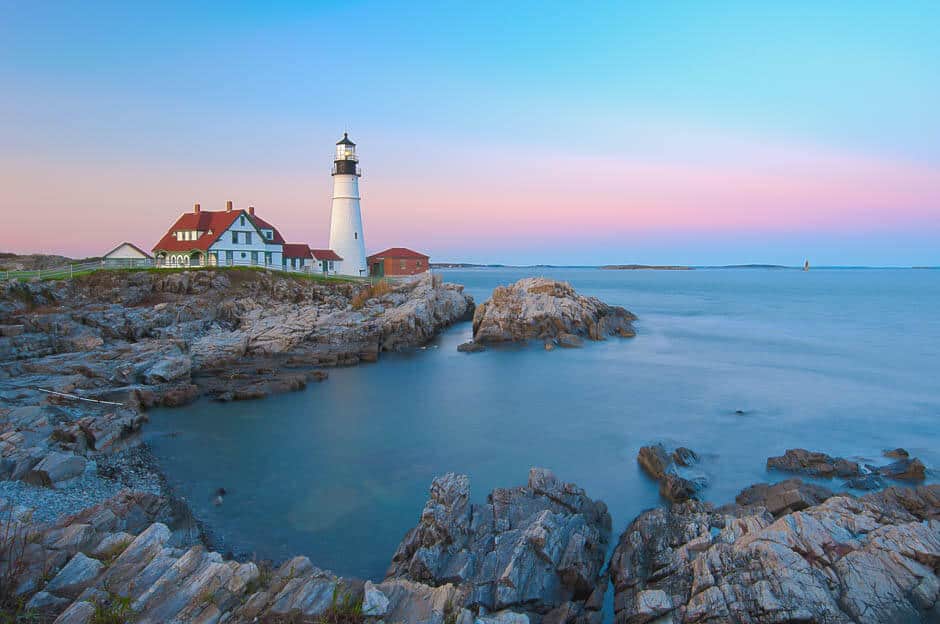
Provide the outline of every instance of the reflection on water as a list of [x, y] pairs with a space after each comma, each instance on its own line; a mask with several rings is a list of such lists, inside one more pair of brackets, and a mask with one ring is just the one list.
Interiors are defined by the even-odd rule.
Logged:
[[[940, 466], [940, 390], [934, 379], [940, 367], [940, 272], [904, 270], [702, 270], [687, 272], [605, 271], [586, 269], [483, 269], [444, 271], [445, 279], [464, 284], [479, 302], [495, 287], [535, 273], [569, 280], [581, 291], [628, 308], [640, 316], [636, 340], [612, 339], [577, 350], [543, 351], [540, 347], [491, 349], [479, 354], [458, 354], [456, 346], [470, 337], [469, 322], [452, 328], [429, 349], [383, 357], [379, 364], [330, 371], [330, 379], [303, 391], [256, 401], [223, 404], [201, 401], [188, 407], [154, 412], [147, 436], [174, 486], [229, 546], [269, 559], [305, 553], [318, 565], [346, 575], [380, 578], [403, 534], [418, 521], [432, 476], [449, 471], [469, 473], [477, 501], [495, 487], [523, 484], [531, 465], [545, 465], [609, 504], [617, 533], [640, 511], [659, 503], [655, 485], [641, 474], [634, 460], [639, 446], [658, 440], [689, 446], [704, 455], [702, 466], [712, 483], [705, 496], [717, 502], [728, 502], [744, 485], [778, 477], [764, 470], [765, 458], [794, 445], [876, 460], [882, 448], [905, 446], [931, 466]], [[220, 486], [229, 490], [222, 507], [212, 506], [212, 493]]]

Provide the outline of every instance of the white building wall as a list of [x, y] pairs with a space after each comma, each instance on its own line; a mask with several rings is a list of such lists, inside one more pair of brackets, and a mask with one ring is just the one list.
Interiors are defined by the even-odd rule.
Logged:
[[[248, 216], [243, 214], [223, 233], [209, 249], [210, 254], [218, 254], [218, 265], [225, 265], [229, 263], [229, 252], [231, 252], [232, 263], [238, 265], [251, 265], [254, 252], [256, 260], [255, 264], [264, 266], [265, 262], [265, 252], [270, 252], [272, 257], [270, 263], [273, 267], [281, 267], [282, 246], [267, 243], [259, 230], [255, 228]], [[238, 242], [234, 243], [232, 239], [232, 232], [238, 233]], [[251, 234], [251, 244], [246, 242], [248, 232]]]
[[337, 270], [341, 275], [366, 276], [367, 270], [358, 183], [358, 175], [333, 175], [333, 192], [331, 212], [330, 248], [343, 258]]
[[142, 253], [131, 245], [127, 243], [123, 243], [113, 251], [104, 256], [105, 259], [148, 259], [147, 255]]

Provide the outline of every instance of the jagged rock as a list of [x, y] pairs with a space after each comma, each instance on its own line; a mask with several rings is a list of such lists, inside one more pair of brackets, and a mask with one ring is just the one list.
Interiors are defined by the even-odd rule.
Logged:
[[877, 474], [890, 479], [912, 481], [923, 481], [926, 477], [924, 464], [918, 459], [901, 459], [885, 466], [874, 468]]
[[[626, 337], [634, 335], [631, 323], [636, 317], [622, 307], [608, 305], [595, 298], [579, 295], [568, 283], [542, 278], [525, 278], [509, 286], [502, 286], [495, 289], [490, 300], [477, 307], [473, 319], [473, 340], [480, 343], [517, 342], [550, 338], [565, 342], [564, 346], [580, 346], [579, 339], [602, 340], [611, 335]], [[578, 337], [568, 339], [567, 334]]]
[[134, 538], [131, 534], [121, 531], [121, 532], [106, 534], [90, 554], [94, 557], [100, 559], [109, 559], [119, 554], [132, 542]]
[[893, 488], [860, 498], [837, 496], [775, 520], [762, 506], [715, 508], [709, 504], [692, 501], [646, 512], [633, 521], [621, 537], [609, 566], [615, 591], [614, 609], [617, 623], [670, 622], [677, 624], [724, 621], [765, 624], [797, 621], [835, 623], [934, 622], [940, 618], [940, 580], [937, 576], [940, 551], [940, 485], [915, 488]]
[[74, 556], [47, 585], [45, 590], [58, 596], [75, 598], [90, 586], [104, 567], [104, 563], [78, 552]]
[[120, 443], [139, 431], [142, 426], [148, 419], [146, 415], [134, 410], [122, 409], [117, 411], [96, 416], [83, 418], [77, 422], [92, 449], [103, 452], [112, 452], [121, 448]]
[[53, 624], [88, 624], [95, 612], [95, 606], [90, 602], [84, 601], [74, 603], [70, 606], [55, 620]]
[[482, 344], [478, 343], [474, 341], [469, 341], [458, 345], [457, 350], [461, 352], [473, 353], [485, 351], [486, 347]]
[[822, 486], [804, 482], [800, 479], [795, 478], [772, 484], [760, 483], [749, 486], [736, 496], [736, 503], [741, 506], [762, 505], [776, 518], [794, 511], [799, 511], [818, 504], [833, 496], [833, 492]]
[[30, 484], [48, 487], [53, 487], [81, 475], [84, 471], [86, 463], [86, 458], [73, 454], [53, 451], [49, 453], [24, 476], [23, 480]]
[[191, 361], [190, 357], [182, 355], [163, 358], [148, 369], [144, 376], [144, 381], [148, 384], [157, 384], [171, 382], [186, 378], [190, 375], [191, 367]]
[[559, 482], [549, 470], [532, 468], [526, 487], [493, 490], [486, 505], [470, 505], [469, 479], [462, 475], [449, 474], [435, 479], [419, 525], [407, 533], [393, 558], [385, 581], [407, 579], [437, 587], [453, 584], [467, 594], [456, 606], [471, 608], [481, 607], [489, 611], [511, 610], [544, 614], [568, 602], [577, 603], [579, 611], [586, 610], [586, 602], [604, 583], [600, 576], [610, 529], [610, 517], [604, 504], [590, 499], [576, 486]]
[[689, 466], [697, 461], [698, 456], [688, 448], [679, 447], [671, 455], [661, 443], [640, 448], [637, 458], [638, 462], [645, 472], [660, 484], [659, 492], [662, 497], [671, 501], [682, 501], [695, 498], [700, 490], [704, 489], [708, 485], [704, 475], [691, 475], [684, 476], [680, 474], [676, 459], [681, 459], [681, 466]]
[[584, 342], [582, 338], [576, 335], [568, 333], [562, 333], [557, 336], [557, 345], [564, 348], [578, 348], [583, 347]]
[[830, 478], [834, 476], [849, 478], [860, 475], [861, 471], [858, 463], [842, 458], [832, 457], [824, 453], [808, 451], [804, 449], [788, 449], [783, 456], [771, 457], [767, 459], [767, 468], [789, 472], [793, 472], [825, 478]]
[[899, 459], [906, 459], [910, 456], [907, 450], [903, 448], [896, 448], [894, 449], [890, 449], [883, 451], [883, 455], [888, 458]]
[[874, 490], [881, 489], [885, 484], [884, 480], [877, 474], [873, 473], [870, 473], [851, 478], [843, 483], [844, 487], [862, 490]]
[[364, 596], [362, 606], [362, 614], [366, 616], [381, 617], [385, 615], [388, 611], [389, 605], [389, 600], [382, 591], [369, 581], [366, 581], [364, 589]]
[[31, 597], [26, 606], [27, 611], [47, 613], [59, 613], [71, 604], [71, 600], [67, 598], [61, 598], [51, 594], [46, 591], [39, 591]]
[[501, 611], [501, 612], [489, 614], [484, 616], [480, 616], [475, 619], [474, 624], [530, 624], [530, 619], [526, 614], [509, 611]]
[[691, 449], [684, 447], [677, 447], [672, 454], [672, 459], [677, 465], [686, 467], [694, 465], [699, 461], [698, 455]]

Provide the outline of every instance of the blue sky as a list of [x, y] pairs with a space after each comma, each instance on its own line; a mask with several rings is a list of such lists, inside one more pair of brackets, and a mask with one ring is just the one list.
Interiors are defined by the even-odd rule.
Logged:
[[[148, 247], [192, 200], [213, 206], [229, 198], [252, 203], [300, 240], [322, 244], [328, 216], [329, 176], [321, 174], [333, 142], [347, 126], [363, 151], [366, 236], [371, 248], [403, 243], [429, 251], [435, 259], [518, 262], [795, 262], [805, 254], [832, 264], [939, 264], [935, 241], [940, 221], [940, 2], [848, 3], [449, 3], [445, 6], [385, 2], [240, 4], [4, 3], [0, 31], [0, 76], [7, 91], [0, 101], [0, 164], [5, 169], [3, 207], [26, 214], [21, 231], [0, 236], [0, 246], [22, 250], [35, 223], [57, 223], [44, 244], [75, 253], [92, 253], [126, 237]], [[76, 207], [101, 227], [81, 242], [69, 236]], [[565, 215], [605, 223], [604, 227], [567, 228]], [[757, 245], [729, 250], [729, 241], [760, 241]], [[872, 184], [872, 201], [858, 191]]]

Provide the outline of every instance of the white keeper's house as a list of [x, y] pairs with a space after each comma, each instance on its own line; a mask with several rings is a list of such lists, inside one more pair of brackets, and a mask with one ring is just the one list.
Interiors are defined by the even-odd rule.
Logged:
[[[359, 166], [354, 143], [345, 136], [337, 143], [333, 159], [334, 189], [332, 203], [330, 244], [334, 249], [315, 249], [304, 243], [288, 243], [275, 227], [257, 215], [252, 205], [246, 210], [234, 208], [232, 201], [227, 201], [224, 211], [203, 211], [199, 203], [194, 204], [193, 210], [180, 216], [152, 250], [155, 264], [165, 267], [230, 266], [258, 266], [285, 270], [359, 276], [366, 276], [363, 232], [358, 188]], [[333, 250], [342, 249], [343, 257]]]

